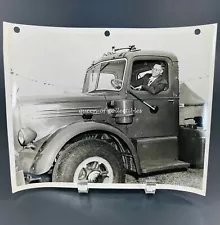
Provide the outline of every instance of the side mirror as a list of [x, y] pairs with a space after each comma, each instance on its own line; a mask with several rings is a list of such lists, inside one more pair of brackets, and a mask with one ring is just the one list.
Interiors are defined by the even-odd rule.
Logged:
[[154, 107], [153, 105], [153, 109], [151, 108], [150, 107], [150, 112], [154, 114], [156, 114], [158, 112], [159, 108], [156, 104]]

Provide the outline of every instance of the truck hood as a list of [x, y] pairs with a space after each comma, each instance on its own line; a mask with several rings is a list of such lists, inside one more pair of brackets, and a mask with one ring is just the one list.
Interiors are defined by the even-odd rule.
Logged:
[[103, 93], [95, 94], [90, 93], [92, 94], [76, 93], [66, 93], [61, 95], [57, 95], [39, 96], [35, 96], [19, 97], [19, 103], [23, 105], [27, 105], [32, 104], [36, 105], [41, 104], [55, 104], [75, 102], [97, 101], [101, 100], [105, 100], [105, 97]]
[[105, 120], [105, 113], [100, 113], [102, 109], [106, 109], [106, 97], [102, 94], [97, 94], [64, 94], [56, 96], [52, 96], [36, 97], [38, 98], [31, 97], [19, 98], [17, 104], [18, 105], [17, 109], [20, 119], [19, 118], [20, 124], [16, 130], [18, 131], [21, 127], [28, 127], [37, 132], [37, 140], [38, 140], [52, 133], [61, 127], [77, 121], [82, 121], [83, 119], [82, 115], [85, 113], [94, 113], [93, 119], [98, 119]]

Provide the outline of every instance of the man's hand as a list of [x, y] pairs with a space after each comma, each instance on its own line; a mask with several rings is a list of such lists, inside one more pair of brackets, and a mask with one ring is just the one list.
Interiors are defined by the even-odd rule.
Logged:
[[147, 74], [152, 74], [152, 70], [148, 70], [150, 71], [145, 71], [138, 74], [138, 79], [141, 79], [143, 77]]

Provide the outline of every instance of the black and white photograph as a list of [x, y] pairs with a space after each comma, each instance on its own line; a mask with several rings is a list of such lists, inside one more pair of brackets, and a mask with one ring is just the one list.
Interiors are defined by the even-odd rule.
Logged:
[[72, 28], [37, 26], [4, 22], [4, 61], [7, 122], [12, 193], [30, 188], [59, 187], [76, 188], [79, 183], [88, 183], [89, 188], [144, 189], [147, 180], [154, 181], [157, 189], [167, 189], [191, 192], [205, 196], [208, 175], [209, 155], [209, 142], [211, 135], [214, 70], [217, 24], [211, 24], [186, 27], [162, 28]]

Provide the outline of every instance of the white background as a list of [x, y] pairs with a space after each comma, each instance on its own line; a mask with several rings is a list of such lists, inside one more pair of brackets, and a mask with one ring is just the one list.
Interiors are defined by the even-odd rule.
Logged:
[[[97, 59], [107, 52], [111, 50], [112, 46], [121, 47], [126, 47], [130, 45], [135, 44], [137, 48], [144, 50], [155, 50], [170, 51], [177, 55], [179, 60], [180, 74], [180, 81], [184, 81], [190, 88], [206, 101], [208, 100], [210, 79], [213, 79], [213, 74], [209, 73], [212, 63], [214, 26], [207, 25], [195, 27], [156, 29], [125, 29], [63, 28], [57, 28], [33, 26], [19, 25], [20, 29], [20, 34], [13, 31], [14, 24], [10, 26], [8, 37], [9, 57], [9, 66], [14, 72], [14, 76], [19, 87], [19, 95], [23, 96], [52, 94], [56, 94], [66, 92], [80, 92], [81, 90], [86, 70], [91, 64], [93, 60]], [[201, 31], [200, 35], [195, 35], [194, 30], [199, 27]], [[105, 30], [109, 30], [111, 34], [110, 37], [104, 37]]]

